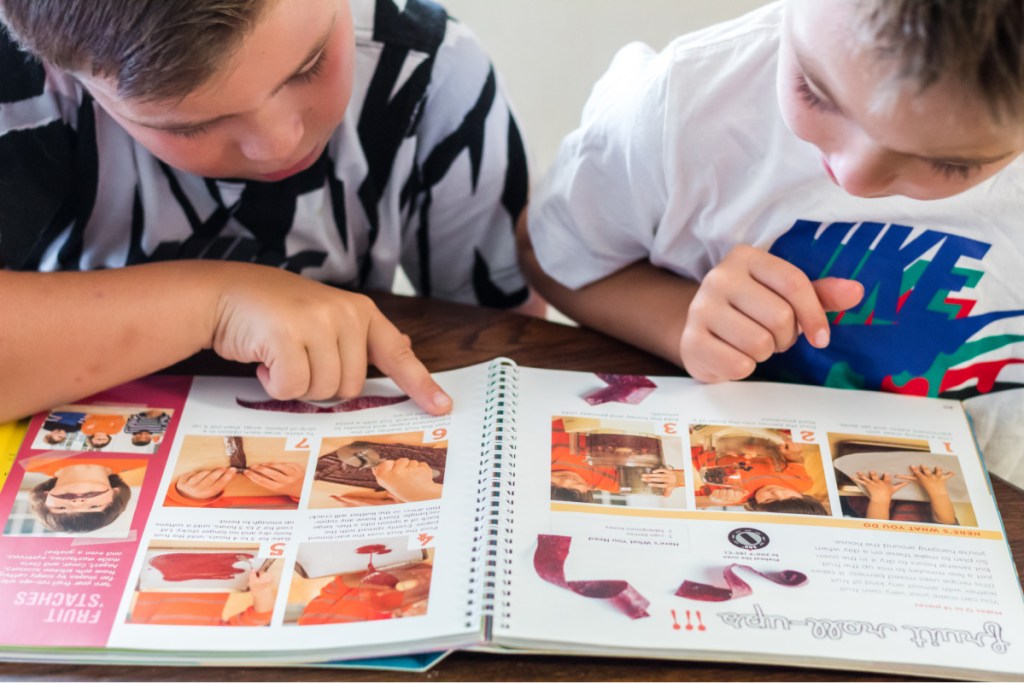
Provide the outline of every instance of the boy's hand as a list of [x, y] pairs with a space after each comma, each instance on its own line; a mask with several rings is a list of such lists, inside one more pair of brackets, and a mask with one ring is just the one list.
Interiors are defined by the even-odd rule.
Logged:
[[739, 244], [704, 278], [691, 304], [680, 344], [681, 357], [686, 370], [696, 379], [707, 382], [741, 379], [752, 374], [757, 364], [791, 347], [802, 333], [814, 347], [823, 348], [829, 344], [829, 324], [825, 312], [845, 310], [859, 303], [863, 296], [863, 287], [855, 281], [836, 278], [826, 278], [812, 282], [795, 266], [760, 249]]
[[916, 465], [909, 468], [912, 475], [896, 475], [901, 479], [905, 480], [904, 485], [916, 481], [931, 499], [948, 496], [947, 486], [946, 482], [955, 475], [952, 471], [945, 471], [940, 466], [933, 469], [923, 465]]
[[234, 468], [227, 467], [208, 470], [197, 470], [183, 474], [178, 480], [175, 485], [178, 492], [187, 498], [198, 500], [209, 500], [222, 494], [228, 484], [235, 478], [237, 472]]
[[276, 581], [274, 576], [268, 572], [261, 572], [254, 570], [250, 572], [248, 587], [253, 600], [253, 611], [259, 613], [264, 613], [271, 612], [274, 606]]
[[255, 464], [243, 471], [242, 475], [254, 483], [270, 491], [297, 499], [300, 497], [305, 475], [305, 469], [297, 464], [289, 462]]
[[879, 474], [873, 470], [869, 472], [857, 472], [854, 481], [863, 487], [870, 501], [887, 502], [891, 501], [893, 494], [908, 485], [910, 483], [905, 481], [894, 485], [891, 474], [887, 473]]
[[232, 271], [232, 276], [221, 288], [213, 325], [212, 346], [215, 352], [229, 360], [260, 363], [257, 375], [270, 396], [282, 400], [297, 399], [324, 400], [336, 397], [350, 398], [360, 395], [366, 376], [367, 363], [372, 363], [388, 376], [422, 408], [431, 414], [443, 414], [451, 410], [451, 400], [434, 381], [412, 350], [409, 338], [398, 331], [367, 296], [333, 288], [275, 268], [250, 266]]
[[682, 472], [677, 471], [664, 468], [658, 468], [649, 473], [641, 475], [641, 479], [646, 483], [654, 487], [663, 489], [663, 496], [667, 497], [671, 495], [672, 490], [683, 485], [682, 476]]
[[372, 470], [378, 484], [398, 500], [402, 502], [412, 502], [437, 499], [441, 497], [442, 491], [442, 485], [433, 480], [433, 472], [430, 466], [421, 461], [403, 458], [385, 460], [375, 466]]
[[275, 585], [275, 577], [267, 571], [262, 572], [254, 570], [249, 573], [249, 578], [248, 589], [254, 594], [262, 594], [272, 592]]
[[387, 505], [394, 504], [398, 502], [388, 491], [375, 491], [369, 490], [364, 493], [350, 493], [339, 495], [333, 494], [329, 497], [346, 507], [357, 507]]
[[712, 490], [709, 497], [710, 502], [716, 505], [734, 505], [742, 503], [747, 499], [748, 495], [746, 491], [737, 489], [725, 488], [717, 488]]

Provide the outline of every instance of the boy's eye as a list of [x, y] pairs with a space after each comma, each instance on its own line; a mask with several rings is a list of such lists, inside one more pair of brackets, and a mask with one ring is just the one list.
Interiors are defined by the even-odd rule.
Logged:
[[980, 169], [980, 164], [956, 164], [938, 161], [930, 161], [929, 163], [935, 172], [940, 174], [947, 179], [957, 178], [966, 179], [974, 172]]
[[326, 50], [322, 50], [312, 64], [304, 71], [294, 75], [293, 80], [300, 83], [307, 83], [315, 79], [322, 71], [324, 67], [325, 56]]
[[169, 129], [167, 132], [175, 136], [189, 139], [199, 137], [209, 130], [209, 125], [199, 125], [186, 128]]
[[797, 92], [799, 96], [809, 108], [816, 109], [820, 109], [823, 111], [832, 112], [836, 110], [832, 104], [815, 93], [811, 88], [805, 76], [801, 73], [796, 73]]

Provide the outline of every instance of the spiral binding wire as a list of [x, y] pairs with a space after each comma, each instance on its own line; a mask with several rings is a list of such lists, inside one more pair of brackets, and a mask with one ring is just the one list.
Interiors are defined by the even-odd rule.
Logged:
[[[495, 360], [489, 368], [484, 403], [484, 426], [481, 442], [481, 453], [485, 454], [477, 473], [477, 486], [478, 494], [474, 519], [475, 528], [471, 557], [480, 559], [471, 569], [469, 597], [466, 614], [466, 628], [473, 628], [474, 605], [480, 602], [485, 623], [486, 637], [490, 636], [491, 625], [496, 611], [495, 598], [500, 589], [501, 616], [507, 617], [508, 603], [508, 583], [511, 561], [511, 546], [499, 547], [501, 535], [500, 521], [504, 511], [514, 500], [515, 439], [509, 440], [515, 429], [518, 394], [518, 370], [513, 361], [504, 358]], [[501, 578], [499, 590], [499, 555], [505, 555], [501, 563]]]

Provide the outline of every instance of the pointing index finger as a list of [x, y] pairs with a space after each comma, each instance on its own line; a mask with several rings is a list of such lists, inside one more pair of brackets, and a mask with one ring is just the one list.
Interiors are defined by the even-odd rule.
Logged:
[[369, 361], [388, 376], [423, 409], [434, 415], [441, 415], [450, 412], [452, 405], [452, 400], [433, 379], [427, 369], [413, 352], [409, 339], [378, 311], [370, 324], [368, 334]]
[[749, 262], [750, 273], [753, 278], [779, 295], [791, 306], [799, 328], [813, 346], [823, 348], [827, 346], [830, 338], [828, 318], [810, 280], [799, 268], [780, 258], [763, 252]]

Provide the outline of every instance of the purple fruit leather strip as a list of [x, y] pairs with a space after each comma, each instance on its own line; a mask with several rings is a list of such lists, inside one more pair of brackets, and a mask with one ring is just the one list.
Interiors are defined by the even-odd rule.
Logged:
[[615, 385], [611, 385], [584, 396], [584, 400], [591, 405], [597, 405], [609, 402], [622, 402], [635, 405], [638, 404], [652, 392], [654, 388], [644, 387], [635, 387]]
[[631, 586], [627, 582], [626, 589], [612, 600], [613, 605], [632, 619], [644, 618], [650, 616], [646, 609], [651, 604], [648, 600]]
[[315, 413], [333, 413], [350, 412], [400, 403], [410, 399], [407, 395], [401, 396], [364, 396], [340, 402], [331, 406], [319, 406], [302, 400], [276, 400], [250, 401], [236, 397], [236, 401], [240, 406], [251, 409], [266, 411], [310, 414]]
[[734, 593], [729, 589], [685, 580], [676, 591], [675, 595], [693, 600], [709, 602], [721, 602], [726, 601], [732, 598]]
[[778, 585], [789, 587], [798, 587], [807, 583], [808, 577], [801, 572], [794, 570], [783, 570], [777, 573], [763, 573], [747, 565], [733, 564], [723, 568], [723, 577], [728, 587], [726, 588], [685, 580], [676, 591], [675, 595], [686, 598], [701, 601], [719, 602], [742, 597], [752, 594], [753, 590], [747, 583], [736, 574], [736, 569], [745, 569]]
[[547, 582], [563, 587], [568, 587], [564, 574], [564, 563], [568, 555], [571, 538], [566, 536], [546, 535], [538, 535], [538, 543], [534, 558], [534, 567], [540, 577]]
[[626, 386], [639, 387], [656, 388], [656, 384], [646, 376], [636, 375], [626, 375], [603, 373], [594, 373], [601, 379], [610, 385], [617, 386]]
[[565, 581], [564, 566], [572, 539], [566, 536], [539, 534], [537, 547], [534, 557], [534, 567], [541, 579], [560, 587], [566, 588], [583, 597], [603, 599], [609, 600], [614, 607], [633, 619], [650, 616], [646, 611], [650, 602], [626, 581], [614, 580]]

